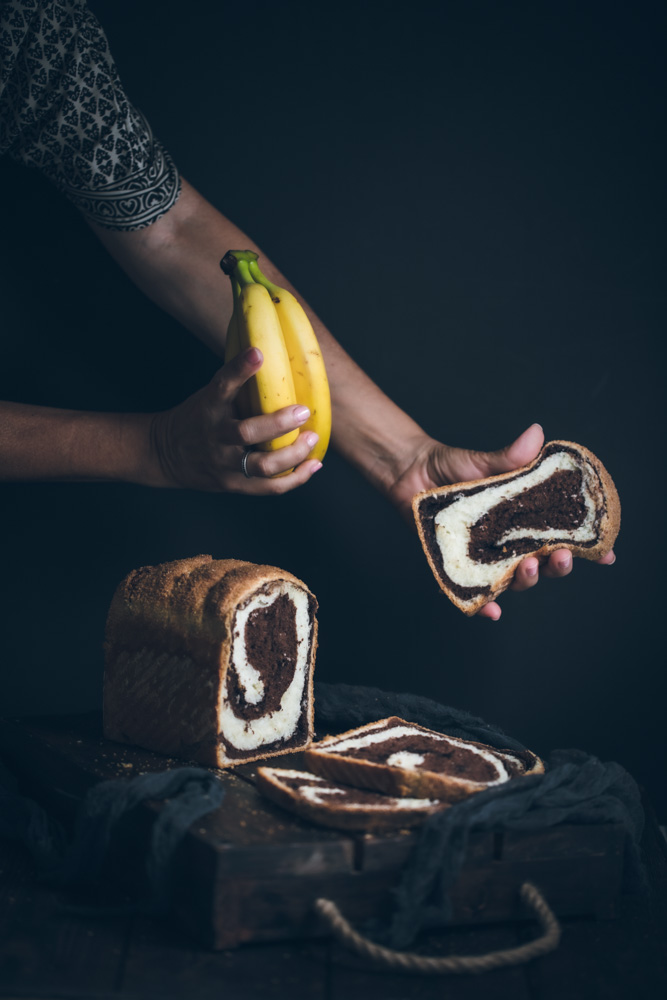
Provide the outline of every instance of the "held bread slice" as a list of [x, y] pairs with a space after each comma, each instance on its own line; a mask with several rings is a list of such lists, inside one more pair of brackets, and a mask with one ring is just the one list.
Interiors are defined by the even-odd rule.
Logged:
[[445, 804], [431, 798], [406, 798], [394, 797], [330, 781], [318, 775], [303, 771], [271, 767], [260, 767], [257, 771], [257, 788], [268, 798], [283, 808], [309, 821], [341, 830], [380, 830], [406, 828], [418, 824], [435, 811], [445, 808]]
[[521, 560], [530, 554], [544, 560], [555, 549], [567, 548], [576, 556], [596, 561], [612, 549], [620, 527], [620, 503], [614, 483], [599, 459], [587, 449], [573, 442], [551, 441], [532, 463], [515, 471], [474, 481], [455, 484], [421, 492], [414, 497], [412, 505], [421, 542], [432, 570], [441, 588], [454, 604], [469, 616], [507, 589]]
[[305, 753], [306, 764], [315, 773], [330, 781], [372, 790], [388, 795], [403, 797], [433, 798], [448, 803], [456, 802], [472, 794], [524, 776], [544, 773], [544, 765], [536, 755], [529, 751], [498, 750], [490, 746], [445, 735], [395, 717], [391, 717], [323, 740], [311, 746]]
[[303, 749], [313, 738], [313, 673], [317, 640], [316, 599], [303, 582], [282, 569], [235, 560], [213, 560], [209, 554], [134, 570], [121, 582], [112, 600], [106, 627], [104, 694], [104, 733], [107, 738], [215, 766], [223, 767]]

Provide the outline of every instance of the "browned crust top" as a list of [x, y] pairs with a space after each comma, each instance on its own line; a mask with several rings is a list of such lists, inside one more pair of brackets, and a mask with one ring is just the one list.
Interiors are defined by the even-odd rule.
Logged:
[[225, 638], [230, 618], [237, 606], [261, 586], [271, 582], [290, 582], [310, 594], [308, 587], [299, 579], [287, 571], [271, 566], [252, 563], [234, 559], [216, 560], [210, 555], [200, 555], [152, 566], [145, 566], [131, 571], [118, 586], [111, 603], [107, 621], [106, 643], [113, 643], [128, 621], [143, 621], [148, 625], [183, 634], [197, 633], [198, 638], [219, 642]]

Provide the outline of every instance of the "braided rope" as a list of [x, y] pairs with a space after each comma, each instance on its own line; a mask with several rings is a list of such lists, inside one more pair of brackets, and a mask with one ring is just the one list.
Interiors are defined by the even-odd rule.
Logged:
[[477, 956], [466, 956], [428, 957], [409, 952], [399, 952], [378, 945], [358, 933], [341, 913], [337, 905], [331, 900], [321, 898], [316, 900], [315, 909], [328, 925], [336, 938], [343, 944], [365, 957], [394, 969], [406, 972], [438, 974], [457, 973], [481, 973], [502, 967], [520, 964], [551, 952], [558, 946], [561, 934], [561, 927], [555, 915], [538, 889], [533, 884], [526, 882], [521, 886], [520, 897], [537, 918], [544, 932], [542, 936], [526, 944]]

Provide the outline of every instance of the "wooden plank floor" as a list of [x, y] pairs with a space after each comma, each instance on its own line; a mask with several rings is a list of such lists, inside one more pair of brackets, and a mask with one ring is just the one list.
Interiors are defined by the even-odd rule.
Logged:
[[[424, 977], [382, 972], [329, 941], [245, 946], [234, 951], [208, 952], [193, 945], [169, 925], [145, 918], [80, 916], [66, 911], [59, 895], [37, 883], [22, 848], [0, 843], [0, 997], [27, 1000], [152, 1000], [182, 997], [191, 1000], [272, 1000], [289, 996], [290, 1000], [430, 1000], [446, 996], [450, 1000], [614, 1000], [652, 1000], [667, 994], [667, 848], [655, 822], [650, 816], [643, 845], [653, 893], [648, 901], [626, 903], [618, 920], [565, 919], [562, 943], [557, 952], [526, 965], [477, 976]], [[425, 954], [482, 953], [491, 949], [510, 947], [529, 938], [534, 931], [529, 924], [454, 929], [422, 936], [417, 948]]]

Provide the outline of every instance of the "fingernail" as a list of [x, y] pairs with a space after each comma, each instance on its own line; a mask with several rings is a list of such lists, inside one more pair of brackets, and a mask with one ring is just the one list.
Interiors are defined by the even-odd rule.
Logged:
[[526, 567], [525, 570], [526, 575], [531, 578], [536, 576], [538, 571], [538, 567], [534, 564]]
[[611, 561], [606, 564], [610, 566], [613, 565], [615, 563], [617, 556], [616, 558], [615, 552]]
[[293, 413], [294, 419], [300, 423], [304, 422], [310, 415], [310, 410], [305, 406], [299, 406], [294, 409]]
[[568, 556], [558, 561], [557, 565], [558, 565], [559, 569], [563, 571], [569, 569], [571, 562], [571, 558], [572, 557]]
[[314, 432], [307, 432], [304, 436], [305, 441], [308, 446], [312, 448], [316, 444], [319, 439], [319, 435]]
[[261, 361], [263, 357], [260, 350], [258, 348], [252, 347], [246, 351], [246, 360], [252, 364], [256, 364]]
[[313, 473], [319, 471], [323, 466], [322, 462], [317, 462], [315, 466], [313, 468]]

